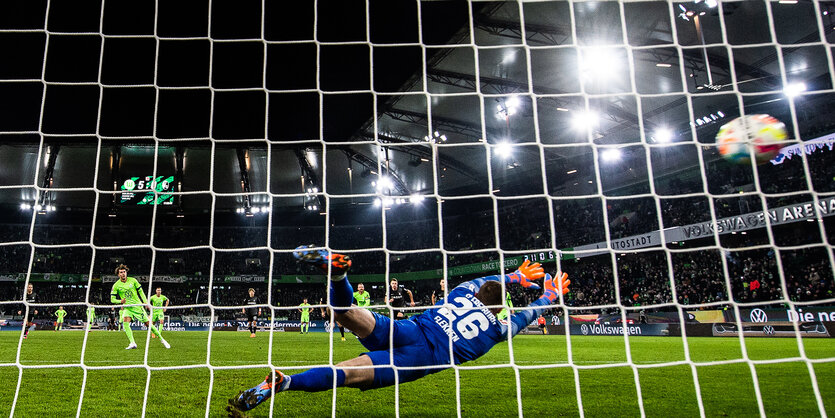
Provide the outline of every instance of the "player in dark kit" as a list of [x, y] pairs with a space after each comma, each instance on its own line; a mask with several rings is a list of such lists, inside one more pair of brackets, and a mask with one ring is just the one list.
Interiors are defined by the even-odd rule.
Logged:
[[409, 307], [415, 307], [414, 298], [412, 292], [399, 285], [396, 278], [392, 278], [390, 284], [390, 295], [389, 304], [394, 308], [401, 308], [395, 310], [397, 311], [396, 318], [405, 318], [402, 307], [403, 309], [406, 304], [405, 302], [404, 293], [409, 295], [410, 301]]
[[[447, 301], [407, 320], [393, 321], [389, 316], [377, 314], [362, 308], [350, 309], [354, 291], [346, 275], [352, 261], [346, 256], [300, 246], [293, 254], [298, 259], [330, 271], [330, 301], [336, 320], [356, 333], [361, 343], [369, 352], [331, 367], [319, 367], [288, 376], [275, 369], [264, 381], [229, 400], [228, 410], [231, 416], [240, 416], [268, 399], [276, 392], [297, 391], [317, 392], [345, 386], [366, 390], [406, 383], [483, 356], [496, 344], [516, 334], [557, 301], [559, 293], [567, 294], [569, 282], [565, 273], [558, 272], [556, 278], [551, 278], [538, 263], [531, 264], [526, 260], [517, 271], [507, 275], [482, 277], [463, 283], [450, 291]], [[502, 308], [502, 283], [539, 289], [531, 280], [544, 278], [545, 291], [540, 298], [510, 316], [507, 326], [494, 317]]]
[[[24, 333], [24, 339], [28, 339], [28, 334], [31, 330], [35, 328], [34, 317], [39, 314], [37, 308], [24, 307], [24, 310], [17, 311], [19, 315], [24, 315]], [[25, 295], [25, 301], [29, 303], [37, 303], [38, 299], [37, 294], [33, 290], [33, 286], [30, 282], [27, 287], [27, 291]], [[25, 310], [26, 314], [23, 314]]]
[[116, 315], [115, 308], [112, 308], [107, 311], [107, 330], [110, 331], [112, 330], [115, 331], [117, 330], [116, 321]]
[[255, 295], [255, 291], [252, 287], [248, 291], [249, 296], [245, 299], [244, 304], [252, 307], [243, 309], [242, 312], [246, 314], [248, 325], [249, 323], [249, 329], [251, 334], [250, 338], [256, 338], [257, 322], [257, 317], [261, 315], [261, 308], [253, 306], [259, 304], [259, 299]]

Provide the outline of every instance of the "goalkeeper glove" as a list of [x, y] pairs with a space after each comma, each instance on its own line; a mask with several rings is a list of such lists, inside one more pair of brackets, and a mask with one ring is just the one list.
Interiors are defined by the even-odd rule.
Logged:
[[570, 280], [567, 280], [567, 274], [559, 271], [558, 270], [556, 278], [552, 278], [550, 274], [546, 274], [544, 282], [545, 291], [541, 298], [547, 299], [552, 305], [557, 301], [559, 293], [566, 294], [569, 292], [568, 286], [570, 285]]
[[535, 280], [546, 276], [543, 269], [539, 263], [530, 264], [530, 260], [525, 260], [521, 266], [514, 272], [508, 275], [506, 282], [509, 283], [518, 284], [526, 288], [539, 289], [541, 287], [533, 283], [529, 280]]

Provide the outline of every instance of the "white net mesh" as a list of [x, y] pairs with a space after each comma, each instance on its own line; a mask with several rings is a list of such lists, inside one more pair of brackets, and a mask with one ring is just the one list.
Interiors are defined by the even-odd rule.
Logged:
[[[105, 412], [95, 373], [117, 369], [143, 370], [141, 415], [152, 414], [155, 374], [196, 371], [199, 403], [181, 411], [218, 415], [232, 391], [252, 386], [251, 376], [277, 367], [289, 374], [316, 366], [334, 366], [348, 356], [329, 323], [326, 358], [298, 354], [319, 349], [293, 338], [301, 300], [308, 297], [318, 329], [328, 323], [326, 278], [294, 265], [293, 248], [308, 243], [355, 258], [351, 281], [371, 288], [374, 310], [395, 315], [388, 280], [397, 276], [411, 291], [419, 314], [441, 297], [438, 278], [455, 285], [470, 278], [513, 271], [526, 258], [569, 273], [573, 290], [548, 310], [549, 330], [565, 336], [511, 338], [493, 357], [427, 378], [443, 382], [426, 397], [441, 398], [455, 390], [454, 410], [414, 409], [417, 395], [401, 383], [373, 400], [396, 414], [465, 414], [484, 405], [504, 407], [501, 413], [539, 415], [566, 406], [536, 395], [543, 382], [526, 377], [565, 370], [574, 386], [569, 413], [585, 416], [627, 411], [642, 416], [669, 410], [652, 371], [685, 369], [676, 382], [693, 389], [689, 412], [703, 416], [733, 411], [737, 404], [715, 400], [736, 386], [753, 389], [753, 414], [785, 413], [766, 393], [775, 380], [768, 366], [801, 364], [800, 383], [809, 393], [799, 411], [825, 416], [832, 349], [812, 337], [828, 336], [833, 320], [833, 125], [832, 2], [403, 2], [393, 6], [383, 1], [173, 5], [157, 1], [127, 6], [109, 0], [76, 8], [50, 1], [13, 3], [0, 10], [0, 54], [10, 58], [0, 69], [0, 97], [11, 97], [0, 116], [3, 207], [8, 210], [0, 276], [0, 328], [26, 329], [30, 320], [50, 329], [52, 311], [61, 304], [79, 319], [88, 305], [107, 312], [113, 267], [126, 262], [149, 296], [161, 285], [172, 301], [165, 337], [175, 342], [170, 354], [160, 354], [149, 330], [138, 331], [142, 360], [112, 361], [120, 353], [95, 331], [76, 340], [78, 359], [51, 358], [28, 347], [21, 331], [0, 359], [0, 369], [13, 370], [10, 416], [38, 412], [25, 404], [27, 384], [38, 385], [33, 369], [78, 369], [76, 415]], [[776, 159], [759, 167], [721, 160], [714, 139], [719, 126], [739, 115], [770, 114], [786, 124], [791, 142]], [[266, 344], [243, 346], [220, 331], [243, 329], [244, 295], [249, 286], [256, 290]], [[492, 401], [472, 394], [493, 381], [471, 377], [496, 369], [513, 372]], [[769, 345], [751, 337], [792, 337], [797, 344], [768, 356]], [[619, 400], [603, 402], [599, 392], [606, 379], [620, 381]], [[365, 411], [341, 407], [343, 388], [327, 394], [332, 415]], [[539, 294], [506, 287], [519, 311]], [[717, 379], [711, 370], [723, 365], [745, 367], [744, 373]], [[709, 340], [738, 347], [738, 353], [713, 355]], [[261, 413], [277, 413], [282, 404], [274, 399]], [[22, 300], [33, 283], [39, 300]], [[672, 348], [678, 355], [649, 354]]]

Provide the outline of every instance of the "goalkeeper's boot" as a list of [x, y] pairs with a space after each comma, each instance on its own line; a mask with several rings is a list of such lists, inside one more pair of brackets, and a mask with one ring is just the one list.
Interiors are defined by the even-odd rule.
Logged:
[[332, 276], [339, 276], [350, 270], [352, 263], [350, 256], [334, 253], [328, 253], [328, 251], [321, 249], [312, 249], [315, 245], [304, 245], [296, 248], [292, 255], [299, 261], [312, 264], [327, 272], [330, 263]]
[[274, 382], [273, 379], [273, 374], [268, 375], [263, 382], [256, 386], [240, 393], [234, 398], [229, 400], [229, 406], [237, 409], [241, 411], [248, 411], [254, 408], [272, 396], [274, 392], [279, 392], [287, 390], [290, 384], [290, 377], [283, 374], [276, 370], [274, 373]]
[[138, 347], [136, 343], [134, 342], [132, 342], [124, 349], [128, 350], [133, 349], [137, 349]]

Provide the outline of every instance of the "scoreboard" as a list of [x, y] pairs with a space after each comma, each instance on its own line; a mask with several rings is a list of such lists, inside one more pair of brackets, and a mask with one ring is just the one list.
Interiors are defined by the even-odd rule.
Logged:
[[126, 205], [154, 205], [158, 204], [169, 205], [173, 204], [173, 198], [176, 187], [173, 176], [159, 176], [155, 178], [152, 176], [145, 176], [143, 177], [129, 177], [123, 181], [120, 190], [122, 191], [120, 202]]

